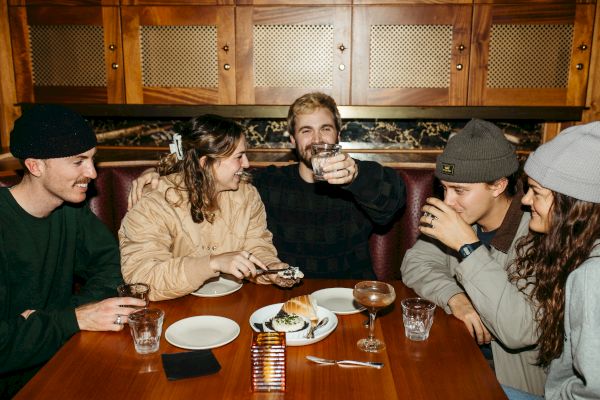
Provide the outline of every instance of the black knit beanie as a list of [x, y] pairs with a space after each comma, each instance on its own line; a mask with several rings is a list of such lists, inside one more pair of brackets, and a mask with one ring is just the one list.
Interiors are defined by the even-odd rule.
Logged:
[[80, 154], [87, 151], [96, 146], [96, 138], [91, 127], [82, 116], [64, 106], [56, 105], [34, 105], [33, 107], [25, 109], [21, 117], [16, 120], [10, 136], [10, 150], [14, 157], [23, 160], [29, 158], [46, 159], [67, 157]]
[[500, 128], [489, 122], [477, 119], [473, 119], [466, 124], [464, 128], [448, 141], [447, 145], [442, 154], [437, 159], [435, 175], [438, 179], [458, 183], [472, 183], [491, 182], [510, 175], [517, 171], [519, 165], [513, 146], [508, 142]]

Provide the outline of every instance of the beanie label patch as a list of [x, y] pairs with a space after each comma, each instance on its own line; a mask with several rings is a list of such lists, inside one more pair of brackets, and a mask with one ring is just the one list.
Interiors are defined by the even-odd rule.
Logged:
[[454, 164], [444, 163], [442, 163], [441, 168], [441, 173], [445, 174], [446, 175], [454, 175]]

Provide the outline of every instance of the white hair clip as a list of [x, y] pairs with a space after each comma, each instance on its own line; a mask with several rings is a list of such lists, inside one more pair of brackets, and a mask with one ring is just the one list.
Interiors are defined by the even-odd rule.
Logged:
[[182, 142], [181, 135], [179, 134], [175, 134], [172, 141], [169, 145], [170, 153], [172, 154], [176, 154], [178, 160], [183, 160], [183, 155]]

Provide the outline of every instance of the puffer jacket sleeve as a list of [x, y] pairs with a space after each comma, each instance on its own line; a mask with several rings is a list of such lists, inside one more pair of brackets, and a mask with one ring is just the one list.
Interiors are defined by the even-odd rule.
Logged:
[[451, 271], [449, 266], [450, 260], [450, 256], [440, 248], [441, 245], [436, 241], [422, 235], [412, 248], [407, 251], [403, 260], [401, 267], [402, 280], [407, 286], [411, 288], [421, 297], [428, 299], [444, 309], [449, 315], [451, 312], [448, 302], [452, 296], [465, 292], [458, 284]]
[[218, 272], [214, 272], [209, 266], [210, 256], [203, 254], [192, 254], [178, 257], [174, 255], [173, 248], [176, 235], [183, 234], [178, 228], [181, 224], [181, 218], [172, 206], [164, 198], [163, 192], [155, 191], [146, 195], [126, 214], [119, 231], [119, 238], [121, 253], [121, 268], [125, 282], [140, 282], [149, 284], [151, 288], [149, 298], [154, 301], [180, 297], [188, 294], [200, 287], [207, 279], [218, 276]]

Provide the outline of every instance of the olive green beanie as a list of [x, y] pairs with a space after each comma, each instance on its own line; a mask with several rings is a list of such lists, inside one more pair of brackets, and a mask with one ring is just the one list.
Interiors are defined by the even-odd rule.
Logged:
[[440, 180], [458, 183], [472, 183], [491, 182], [511, 175], [518, 170], [518, 160], [514, 148], [506, 139], [501, 129], [492, 123], [477, 119], [473, 119], [466, 124], [464, 128], [448, 141], [447, 145], [442, 154], [437, 159], [435, 175]]

